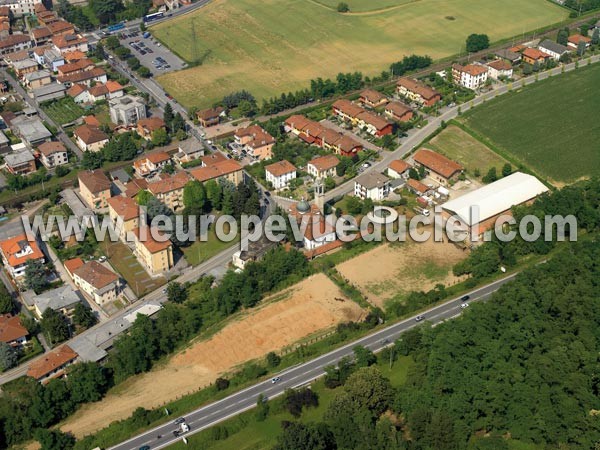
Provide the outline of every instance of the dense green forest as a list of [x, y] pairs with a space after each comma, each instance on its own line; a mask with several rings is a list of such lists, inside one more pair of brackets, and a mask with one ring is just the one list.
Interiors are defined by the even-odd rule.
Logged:
[[[406, 384], [396, 390], [374, 367], [348, 368], [348, 364], [341, 364], [343, 372], [355, 372], [342, 378], [344, 386], [333, 398], [322, 423], [284, 423], [276, 450], [333, 449], [437, 449], [510, 449], [515, 441], [546, 449], [596, 449], [600, 443], [600, 423], [597, 416], [600, 406], [599, 390], [600, 314], [600, 243], [591, 240], [566, 246], [547, 262], [528, 269], [494, 295], [490, 302], [474, 305], [460, 318], [434, 328], [424, 326], [404, 336], [396, 345], [397, 351], [411, 354], [415, 363], [409, 371]], [[330, 367], [327, 377], [337, 378]]]

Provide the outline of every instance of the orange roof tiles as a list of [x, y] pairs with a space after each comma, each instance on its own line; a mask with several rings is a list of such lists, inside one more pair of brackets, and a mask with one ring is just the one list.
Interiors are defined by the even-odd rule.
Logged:
[[45, 142], [38, 146], [38, 151], [45, 156], [49, 156], [55, 153], [62, 152], [67, 152], [66, 148], [62, 142], [54, 141], [49, 142]]
[[332, 155], [325, 155], [311, 160], [307, 163], [313, 166], [319, 171], [325, 171], [334, 168], [339, 164], [339, 160], [336, 156]]
[[[133, 232], [139, 242], [151, 253], [156, 253], [167, 249], [173, 245], [170, 240], [163, 241], [163, 242], [155, 240], [152, 234], [153, 234], [152, 229], [146, 228], [143, 234], [141, 232], [139, 227], [133, 230]], [[154, 230], [154, 234], [158, 232], [158, 230]], [[144, 239], [141, 238], [144, 237]]]
[[410, 178], [407, 182], [408, 186], [410, 187], [419, 193], [423, 194], [430, 190], [426, 185], [417, 180]]
[[77, 258], [70, 259], [64, 262], [64, 266], [67, 271], [72, 275], [74, 271], [85, 264], [83, 260], [81, 258], [77, 257]]
[[[35, 239], [29, 240], [25, 234], [19, 235], [0, 242], [0, 249], [8, 263], [12, 267], [17, 267], [23, 264], [29, 260], [34, 260], [43, 259], [44, 255], [41, 251]], [[30, 247], [32, 253], [19, 255], [26, 247]]]
[[486, 64], [490, 67], [497, 70], [508, 70], [512, 69], [512, 65], [511, 63], [507, 61], [502, 59], [498, 59]]
[[13, 316], [10, 314], [0, 315], [0, 341], [8, 344], [21, 338], [25, 337], [29, 334], [26, 328], [22, 326], [19, 316]]
[[455, 174], [463, 170], [463, 167], [459, 164], [451, 160], [440, 154], [427, 149], [420, 149], [413, 156], [414, 161], [422, 165], [436, 173], [446, 178], [450, 178]]
[[109, 190], [111, 186], [111, 182], [102, 170], [97, 169], [95, 170], [88, 170], [79, 172], [78, 175], [79, 184], [84, 186], [91, 192], [95, 194], [104, 191]]
[[110, 94], [111, 93], [112, 93], [120, 91], [124, 89], [122, 85], [116, 81], [110, 80], [108, 80], [105, 84]]
[[411, 168], [410, 164], [403, 160], [393, 160], [389, 165], [388, 167], [396, 172], [400, 174]]
[[93, 144], [99, 142], [109, 139], [109, 137], [101, 130], [99, 128], [87, 125], [82, 125], [74, 130], [73, 134], [79, 138], [87, 145]]
[[592, 39], [586, 36], [584, 36], [580, 34], [576, 34], [569, 36], [568, 40], [568, 42], [577, 45], [582, 41], [586, 43], [587, 44], [591, 43]]
[[534, 48], [526, 48], [522, 53], [524, 57], [526, 57], [535, 60], [550, 58], [551, 56], [547, 54], [546, 53]]
[[394, 101], [389, 103], [388, 103], [385, 108], [386, 111], [388, 111], [397, 117], [401, 117], [408, 113], [412, 112], [412, 109], [406, 105], [400, 102]]
[[368, 102], [373, 104], [377, 104], [384, 101], [388, 101], [387, 97], [383, 94], [375, 90], [371, 89], [366, 89], [360, 93], [360, 98], [365, 100]]
[[341, 99], [334, 102], [332, 106], [334, 110], [337, 110], [351, 117], [355, 117], [359, 114], [364, 111], [364, 109], [348, 100], [344, 99]]
[[293, 164], [286, 160], [281, 160], [283, 161], [276, 162], [265, 167], [265, 171], [267, 171], [274, 176], [278, 177], [283, 175], [297, 170]]
[[242, 166], [235, 160], [230, 160], [225, 158], [224, 160], [202, 167], [190, 171], [190, 174], [197, 180], [202, 182], [221, 177], [242, 170]]
[[148, 183], [148, 189], [151, 193], [155, 195], [170, 192], [184, 188], [184, 186], [191, 180], [186, 172], [179, 172], [174, 175], [163, 174], [160, 180], [158, 181]]
[[100, 121], [93, 115], [89, 115], [84, 117], [84, 121], [88, 126], [95, 127], [100, 127], [101, 125]]
[[483, 66], [475, 64], [470, 64], [463, 66], [459, 64], [455, 64], [451, 67], [455, 70], [457, 70], [460, 72], [466, 73], [474, 77], [481, 75], [487, 72], [487, 69]]
[[28, 370], [27, 375], [38, 380], [44, 377], [54, 371], [61, 368], [69, 363], [73, 362], [79, 355], [67, 345], [63, 345], [63, 346], [53, 351], [46, 354], [40, 359], [32, 362]]
[[117, 215], [122, 217], [124, 221], [128, 221], [137, 218], [139, 215], [139, 205], [132, 198], [128, 197], [119, 196], [115, 196], [108, 199], [107, 201], [110, 209], [112, 209]]
[[88, 58], [84, 52], [78, 50], [74, 50], [72, 51], [64, 52], [63, 57], [67, 62], [72, 63]]
[[73, 275], [76, 275], [91, 285], [96, 289], [100, 289], [118, 280], [119, 276], [98, 262], [96, 261], [91, 261], [74, 270]]
[[417, 80], [412, 79], [407, 77], [400, 77], [397, 82], [397, 86], [403, 87], [409, 91], [419, 95], [426, 100], [431, 99], [436, 96], [442, 96], [436, 90]]
[[165, 123], [164, 120], [158, 117], [150, 117], [148, 118], [144, 118], [139, 120], [137, 124], [139, 126], [151, 133], [157, 130], [165, 127]]

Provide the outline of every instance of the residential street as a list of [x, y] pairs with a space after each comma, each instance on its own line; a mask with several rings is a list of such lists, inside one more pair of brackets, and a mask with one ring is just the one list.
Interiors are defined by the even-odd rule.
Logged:
[[58, 136], [56, 136], [66, 147], [80, 158], [82, 158], [83, 154], [81, 150], [74, 144], [64, 132], [64, 130], [51, 119], [41, 108], [35, 99], [32, 99], [17, 81], [13, 78], [11, 74], [7, 72], [5, 68], [1, 68], [0, 72], [10, 83], [15, 89], [17, 93], [21, 95], [26, 102], [32, 107], [36, 109], [41, 119], [49, 124], [58, 130]]

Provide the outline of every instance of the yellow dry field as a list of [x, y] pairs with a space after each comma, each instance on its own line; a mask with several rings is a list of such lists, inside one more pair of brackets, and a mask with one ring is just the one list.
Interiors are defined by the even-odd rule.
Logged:
[[[374, 0], [380, 6], [398, 5], [384, 10], [343, 14], [311, 0], [214, 0], [198, 10], [151, 27], [152, 34], [188, 62], [200, 65], [188, 69], [157, 76], [159, 82], [185, 107], [206, 107], [233, 91], [249, 90], [258, 100], [309, 87], [310, 79], [334, 77], [340, 72], [360, 71], [371, 77], [389, 69], [390, 64], [409, 54], [428, 55], [435, 59], [465, 52], [465, 38], [472, 33], [487, 33], [492, 41], [521, 34], [526, 31], [561, 22], [568, 14], [566, 10], [547, 0], [422, 0], [411, 2]], [[369, 5], [370, 0], [362, 0], [361, 6]], [[364, 11], [371, 6], [355, 9]]]
[[244, 362], [262, 357], [271, 351], [276, 351], [343, 321], [354, 321], [362, 319], [365, 313], [358, 305], [344, 297], [337, 286], [321, 273], [303, 281], [263, 302], [261, 306], [239, 315], [211, 338], [196, 343], [172, 358], [165, 364], [148, 373], [132, 378], [105, 397], [102, 401], [85, 406], [60, 428], [81, 437], [107, 426], [113, 421], [127, 418], [137, 407], [154, 408], [208, 385], [220, 375], [231, 371]]
[[360, 255], [337, 266], [337, 270], [347, 279], [358, 288], [371, 304], [384, 308], [388, 300], [414, 290], [428, 291], [440, 283], [449, 286], [464, 279], [453, 276], [452, 269], [453, 265], [467, 256], [467, 252], [460, 249], [451, 243], [434, 242], [429, 240], [423, 243], [407, 242], [382, 245], [370, 251]]

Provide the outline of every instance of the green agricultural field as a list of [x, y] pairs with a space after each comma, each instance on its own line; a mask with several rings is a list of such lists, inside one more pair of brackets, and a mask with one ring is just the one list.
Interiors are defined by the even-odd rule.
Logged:
[[546, 80], [512, 93], [500, 97], [470, 111], [463, 116], [465, 124], [479, 134], [490, 140], [493, 146], [559, 185], [571, 182], [581, 178], [600, 175], [600, 122], [598, 118], [598, 106], [600, 102], [600, 65], [596, 64], [590, 67], [581, 69]]
[[[568, 14], [566, 10], [546, 0], [442, 0], [422, 0], [379, 11], [343, 14], [310, 0], [216, 0], [197, 11], [151, 27], [154, 36], [196, 67], [159, 76], [158, 81], [186, 107], [210, 105], [232, 91], [247, 89], [259, 99], [306, 87], [311, 79], [319, 77], [334, 77], [338, 72], [361, 71], [366, 75], [378, 74], [405, 55], [414, 53], [439, 58], [463, 52], [467, 34], [485, 32], [494, 41], [564, 20]], [[374, 0], [378, 6], [388, 5], [394, 0]], [[406, 0], [395, 0], [396, 5]], [[364, 0], [361, 4], [372, 4]]]
[[[393, 8], [420, 0], [346, 0], [344, 1], [349, 7], [350, 13], [361, 12], [367, 12], [378, 11], [384, 9]], [[332, 9], [336, 10], [340, 0], [314, 0], [315, 2]]]
[[495, 167], [500, 174], [502, 167], [507, 161], [488, 148], [488, 147], [458, 127], [451, 124], [424, 146], [438, 152], [463, 165], [469, 174], [472, 176], [477, 169], [482, 176], [487, 173], [490, 168]]

